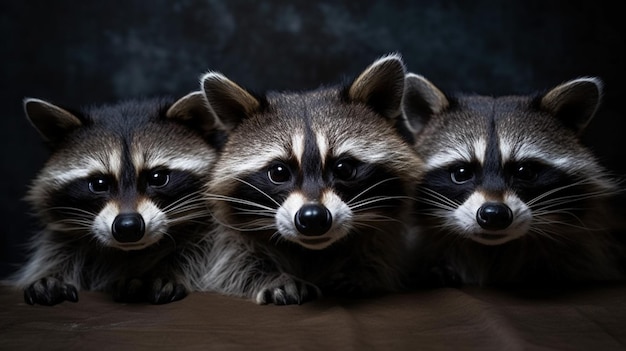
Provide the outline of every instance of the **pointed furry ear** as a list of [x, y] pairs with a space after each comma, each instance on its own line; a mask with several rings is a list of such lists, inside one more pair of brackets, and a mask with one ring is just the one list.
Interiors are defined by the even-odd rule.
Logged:
[[178, 120], [186, 124], [190, 124], [202, 131], [206, 136], [219, 127], [219, 122], [208, 106], [203, 93], [199, 91], [196, 91], [188, 94], [178, 100], [167, 110], [166, 115], [167, 118]]
[[261, 109], [261, 102], [255, 97], [244, 89], [221, 74], [216, 72], [210, 72], [201, 77], [201, 84], [205, 98], [211, 111], [214, 115], [223, 125], [226, 130], [232, 130], [247, 116]]
[[585, 77], [572, 80], [559, 85], [548, 92], [540, 98], [540, 109], [541, 109], [553, 115], [565, 125], [578, 133], [582, 132], [586, 127], [595, 114], [600, 105], [603, 88], [602, 81], [596, 77]]
[[404, 78], [406, 71], [405, 66], [400, 56], [392, 53], [377, 60], [365, 69], [353, 82], [348, 89], [348, 98], [352, 101], [356, 101], [361, 102], [367, 105], [377, 112], [388, 118], [393, 119], [397, 117], [401, 114], [401, 103], [404, 86]]
[[33, 98], [27, 98], [23, 100], [23, 105], [26, 116], [45, 141], [54, 143], [64, 138], [71, 131], [84, 125], [81, 120], [69, 111], [42, 100]]
[[426, 125], [432, 116], [441, 113], [449, 106], [449, 102], [444, 93], [424, 77], [413, 73], [407, 73], [405, 80], [405, 87], [402, 105], [403, 113], [409, 122], [411, 129], [417, 133]]

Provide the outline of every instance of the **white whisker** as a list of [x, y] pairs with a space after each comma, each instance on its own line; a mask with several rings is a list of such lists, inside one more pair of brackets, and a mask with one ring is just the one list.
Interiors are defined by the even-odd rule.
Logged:
[[[460, 206], [461, 204], [449, 198], [442, 194], [437, 192], [434, 190], [427, 188], [422, 188], [421, 190], [433, 198], [429, 203], [432, 204], [432, 201], [440, 200], [441, 202], [441, 206], [446, 205], [451, 209], [454, 209]], [[417, 198], [416, 201], [426, 202], [429, 199], [421, 198]], [[436, 203], [439, 204], [439, 202]]]
[[228, 202], [233, 203], [238, 203], [243, 205], [247, 205], [255, 207], [269, 211], [274, 211], [276, 210], [272, 208], [264, 205], [259, 204], [255, 202], [243, 199], [228, 196], [222, 195], [211, 194], [207, 196], [207, 200], [216, 200]]
[[[544, 198], [553, 194], [573, 187], [582, 185], [593, 184], [590, 180], [581, 180], [576, 182], [559, 187], [550, 190], [545, 192], [530, 200], [527, 203], [528, 206], [531, 207], [536, 203]], [[606, 191], [598, 191], [592, 193], [597, 193], [601, 194], [603, 193], [608, 195], [609, 193]]]
[[376, 187], [386, 182], [397, 179], [399, 178], [387, 178], [389, 179], [385, 179], [374, 184], [362, 191], [353, 197], [353, 198], [346, 202], [347, 206], [351, 206], [352, 202], [353, 202], [364, 194]]
[[50, 212], [55, 211], [73, 213], [79, 214], [83, 214], [86, 218], [89, 217], [95, 217], [97, 214], [94, 213], [89, 211], [78, 208], [72, 207], [51, 207], [46, 209], [43, 211]]
[[236, 180], [242, 183], [247, 185], [256, 190], [263, 195], [269, 199], [275, 204], [280, 207], [280, 204], [269, 195], [257, 187], [248, 182], [243, 180], [244, 179], [237, 178], [233, 178]]
[[436, 200], [424, 199], [420, 199], [421, 202], [432, 206], [443, 210], [452, 211], [456, 210], [457, 207], [455, 207], [447, 205], [444, 203], [437, 202]]
[[251, 215], [255, 215], [271, 217], [275, 216], [276, 212], [275, 210], [254, 210], [236, 207], [233, 207], [233, 209], [239, 211], [232, 214]]
[[202, 196], [202, 192], [198, 191], [196, 191], [188, 194], [178, 199], [170, 204], [166, 206], [161, 210], [164, 212], [168, 212], [169, 210], [177, 207], [184, 203], [203, 203], [204, 201], [203, 197]]
[[412, 198], [405, 196], [375, 196], [377, 197], [367, 198], [362, 200], [358, 202], [349, 204], [347, 205], [352, 209], [356, 209], [367, 206], [374, 203], [385, 201], [402, 199], [404, 200], [408, 200], [412, 199]]

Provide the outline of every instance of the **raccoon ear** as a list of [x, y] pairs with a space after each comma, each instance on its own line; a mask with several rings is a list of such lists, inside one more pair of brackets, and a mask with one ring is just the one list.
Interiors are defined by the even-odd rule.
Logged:
[[566, 126], [572, 129], [577, 133], [581, 133], [586, 127], [600, 106], [603, 89], [602, 81], [596, 77], [584, 77], [568, 81], [559, 85], [548, 92], [540, 98], [540, 108], [544, 111], [548, 112], [553, 115], [558, 119]]
[[210, 72], [201, 77], [201, 83], [202, 89], [210, 110], [218, 121], [219, 120], [227, 131], [231, 130], [237, 126], [241, 121], [251, 114], [261, 109], [261, 102], [255, 97], [244, 89], [221, 74], [216, 72]]
[[449, 102], [444, 93], [424, 77], [413, 73], [408, 73], [405, 78], [405, 87], [402, 105], [403, 114], [408, 121], [413, 132], [420, 132], [432, 116], [441, 113], [449, 106]]
[[215, 130], [218, 126], [219, 122], [208, 106], [206, 101], [202, 92], [197, 91], [188, 94], [178, 100], [167, 110], [166, 115], [167, 118], [178, 120], [184, 123], [190, 123], [195, 127], [199, 128], [204, 134], [209, 134]]
[[349, 100], [361, 102], [367, 105], [375, 111], [390, 119], [394, 119], [401, 115], [401, 103], [404, 87], [404, 78], [406, 71], [405, 66], [400, 56], [396, 54], [390, 54], [377, 60], [366, 68], [353, 82], [349, 87], [347, 91]]
[[65, 137], [71, 131], [84, 125], [81, 120], [69, 111], [42, 100], [34, 98], [27, 98], [23, 100], [23, 105], [26, 116], [45, 141], [53, 143], [57, 142]]

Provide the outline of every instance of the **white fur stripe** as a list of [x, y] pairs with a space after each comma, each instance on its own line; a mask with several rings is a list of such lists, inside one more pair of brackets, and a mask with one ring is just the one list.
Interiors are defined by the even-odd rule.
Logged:
[[178, 170], [187, 171], [198, 174], [208, 172], [208, 168], [213, 162], [214, 155], [209, 152], [198, 152], [193, 154], [187, 153], [188, 154], [179, 153], [174, 150], [160, 150], [146, 151], [145, 147], [138, 145], [132, 152], [132, 161], [137, 172], [148, 169], [153, 169], [159, 167], [165, 167]]
[[216, 183], [232, 181], [233, 174], [239, 177], [244, 177], [248, 174], [256, 172], [268, 166], [269, 162], [273, 160], [283, 160], [288, 159], [290, 155], [287, 150], [279, 145], [276, 144], [254, 150], [254, 153], [247, 153], [241, 157], [235, 157], [224, 160], [216, 171], [214, 180]]
[[426, 160], [426, 170], [428, 171], [439, 168], [446, 167], [454, 163], [461, 162], [471, 162], [475, 156], [470, 148], [465, 145], [454, 145], [456, 146], [451, 146], [447, 149], [445, 149]]
[[554, 157], [529, 142], [525, 142], [512, 144], [501, 138], [500, 141], [500, 146], [502, 157], [502, 163], [504, 164], [510, 161], [516, 161], [532, 159], [540, 160], [545, 163], [557, 168], [569, 168], [575, 161], [574, 157], [569, 157], [565, 155], [559, 155], [558, 157]]
[[133, 162], [137, 171], [148, 169], [152, 169], [165, 166], [170, 169], [189, 171], [195, 173], [202, 173], [208, 171], [208, 166], [211, 164], [210, 159], [203, 155], [194, 156], [186, 155], [180, 155], [176, 156], [172, 155], [152, 155], [143, 162], [136, 159]]
[[482, 165], [483, 163], [484, 165], [487, 148], [487, 143], [485, 139], [484, 138], [480, 138], [476, 140], [475, 139], [473, 146], [474, 153], [475, 159]]
[[121, 154], [120, 150], [111, 148], [100, 155], [95, 155], [91, 157], [83, 159], [78, 163], [68, 164], [66, 163], [58, 164], [58, 167], [50, 168], [45, 176], [49, 179], [52, 179], [60, 185], [63, 185], [76, 180], [82, 178], [95, 174], [110, 174], [116, 177], [120, 177], [121, 161]]
[[303, 134], [297, 133], [292, 136], [292, 151], [294, 154], [299, 164], [302, 164], [302, 158], [304, 153], [305, 145], [305, 139]]
[[328, 155], [329, 145], [328, 141], [324, 134], [318, 132], [317, 134], [316, 132], [316, 142], [320, 153], [321, 161], [321, 167], [323, 167], [325, 163], [325, 161]]
[[385, 162], [393, 156], [390, 153], [385, 151], [390, 148], [383, 142], [374, 140], [368, 143], [362, 140], [346, 139], [339, 143], [333, 151], [335, 156], [344, 155], [350, 155], [364, 162], [374, 164]]

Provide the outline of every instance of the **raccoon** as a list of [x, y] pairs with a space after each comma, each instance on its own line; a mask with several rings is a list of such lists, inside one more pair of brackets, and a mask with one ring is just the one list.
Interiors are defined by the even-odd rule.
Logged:
[[407, 127], [401, 128], [401, 102], [404, 84], [405, 67], [400, 55], [393, 54], [379, 58], [350, 83], [301, 92], [270, 92], [262, 96], [251, 93], [217, 72], [207, 72], [202, 81], [208, 104], [228, 132], [228, 139], [211, 176], [207, 195], [218, 226], [213, 236], [214, 248], [206, 262], [206, 273], [197, 284], [199, 290], [210, 290], [254, 300], [258, 304], [298, 304], [327, 295], [367, 296], [401, 289], [408, 262], [406, 217], [410, 214], [410, 201], [417, 181], [420, 162], [408, 141]]
[[488, 285], [497, 284], [545, 284], [578, 283], [591, 280], [610, 280], [623, 278], [615, 263], [621, 254], [609, 232], [610, 211], [605, 202], [619, 189], [618, 184], [580, 140], [581, 133], [599, 108], [603, 86], [598, 77], [584, 77], [567, 81], [545, 92], [523, 96], [507, 96], [447, 95], [422, 76], [410, 72], [407, 76], [403, 110], [415, 134], [417, 151], [425, 163], [425, 174], [419, 188], [417, 217], [421, 229], [418, 258], [422, 278], [435, 271], [443, 283]]
[[29, 98], [24, 100], [25, 115], [51, 148], [51, 156], [34, 180], [26, 196], [43, 228], [32, 240], [30, 257], [8, 282], [23, 289], [25, 301], [30, 304], [54, 305], [66, 301], [77, 302], [79, 289], [110, 292], [116, 301], [148, 301], [155, 304], [166, 303], [184, 298], [191, 287], [186, 273], [189, 261], [202, 254], [201, 243], [210, 221], [210, 214], [203, 197], [203, 188], [216, 157], [218, 139], [213, 116], [207, 109], [201, 92], [194, 92], [174, 102], [167, 98], [148, 98], [89, 108], [78, 113], [39, 99]]

